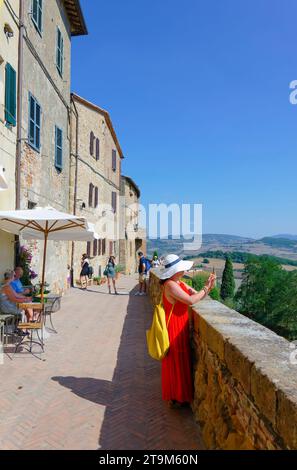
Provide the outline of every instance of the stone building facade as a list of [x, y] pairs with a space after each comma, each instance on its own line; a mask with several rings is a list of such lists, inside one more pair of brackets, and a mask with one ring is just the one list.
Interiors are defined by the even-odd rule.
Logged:
[[[71, 60], [71, 36], [86, 35], [87, 31], [78, 0], [53, 0], [49, 1], [31, 0], [24, 0], [24, 21], [26, 34], [24, 34], [22, 84], [22, 114], [21, 131], [22, 137], [20, 179], [20, 209], [51, 206], [63, 212], [69, 212], [70, 150], [70, 82]], [[48, 247], [47, 264], [47, 280], [53, 289], [65, 289], [70, 245], [65, 242], [50, 242]], [[41, 273], [41, 263], [43, 248], [39, 241], [28, 244], [33, 252], [33, 268], [37, 273]]]
[[[0, 210], [11, 210], [15, 209], [15, 163], [17, 131], [16, 125], [17, 119], [17, 88], [18, 66], [18, 53], [19, 25], [17, 17], [19, 0], [10, 0], [10, 6], [2, 0], [0, 2], [0, 167], [1, 179], [3, 176], [3, 185], [0, 189]], [[9, 268], [13, 268], [14, 260], [14, 236], [0, 230], [0, 277], [2, 278], [3, 272]]]
[[70, 264], [73, 270], [73, 276], [74, 282], [78, 280], [81, 267], [81, 257], [83, 253], [87, 253], [91, 259], [91, 264], [94, 271], [94, 276], [99, 276], [103, 273], [108, 257], [114, 255], [118, 264], [119, 256], [119, 229], [120, 217], [119, 202], [121, 175], [121, 162], [123, 158], [123, 154], [108, 112], [73, 93], [71, 112], [71, 160], [70, 183], [70, 211], [79, 216], [83, 216], [95, 225], [95, 229], [100, 238], [91, 243], [76, 242], [72, 244]]
[[145, 238], [144, 230], [140, 228], [139, 224], [140, 216], [139, 212], [140, 196], [140, 190], [133, 180], [129, 177], [121, 175], [121, 232], [119, 261], [120, 265], [125, 266], [125, 274], [132, 274], [136, 272], [138, 267], [137, 251], [142, 251], [145, 253]]

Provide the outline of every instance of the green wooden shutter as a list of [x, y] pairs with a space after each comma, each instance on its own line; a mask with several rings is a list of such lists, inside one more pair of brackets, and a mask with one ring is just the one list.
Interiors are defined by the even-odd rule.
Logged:
[[63, 164], [63, 156], [62, 158], [63, 152], [63, 145], [62, 130], [55, 126], [55, 167], [60, 170], [62, 170]]
[[17, 94], [16, 85], [16, 72], [8, 62], [6, 65], [6, 75], [5, 80], [6, 78], [5, 93], [5, 120], [8, 125], [16, 126], [16, 92]]
[[37, 21], [39, 31], [41, 32], [42, 30], [42, 0], [39, 0], [38, 5], [38, 23]]
[[64, 49], [64, 42], [62, 34], [59, 28], [57, 28], [57, 35], [56, 54], [56, 62], [57, 68], [61, 76], [63, 75], [63, 69]]

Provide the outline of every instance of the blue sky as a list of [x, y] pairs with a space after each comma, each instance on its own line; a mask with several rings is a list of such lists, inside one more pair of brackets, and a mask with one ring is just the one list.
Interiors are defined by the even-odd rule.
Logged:
[[142, 190], [142, 203], [203, 203], [203, 232], [208, 233], [224, 233], [258, 237], [280, 233], [297, 233], [297, 199], [296, 195], [297, 163], [297, 107], [289, 103], [289, 83], [297, 77], [297, 5], [295, 0], [221, 0], [149, 0], [116, 0], [100, 1], [81, 0], [90, 36], [74, 38], [72, 64], [72, 90], [109, 111], [125, 156], [123, 173], [131, 176]]

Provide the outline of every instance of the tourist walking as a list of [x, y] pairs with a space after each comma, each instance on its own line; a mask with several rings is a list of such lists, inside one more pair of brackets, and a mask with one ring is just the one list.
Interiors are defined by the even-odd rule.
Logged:
[[146, 295], [147, 288], [146, 281], [148, 276], [148, 272], [151, 266], [149, 262], [145, 257], [142, 251], [138, 252], [139, 262], [138, 266], [139, 280], [139, 289], [137, 293], [134, 295]]
[[168, 328], [168, 332], [170, 344], [169, 352], [162, 361], [162, 398], [167, 401], [171, 407], [177, 407], [190, 403], [193, 399], [193, 390], [191, 366], [189, 323], [188, 307], [196, 303], [205, 297], [210, 291], [214, 287], [216, 278], [215, 274], [211, 274], [202, 290], [198, 292], [181, 281], [185, 272], [191, 269], [193, 262], [189, 261], [184, 261], [174, 254], [170, 254], [165, 257], [162, 266], [158, 267], [154, 272], [159, 279], [163, 289], [163, 303], [166, 315], [166, 324], [169, 319]]
[[116, 273], [115, 269], [116, 267], [115, 258], [114, 256], [110, 256], [107, 263], [104, 273], [106, 276], [107, 277], [109, 294], [111, 294], [111, 281], [112, 281], [114, 292], [117, 296], [118, 293], [116, 288], [115, 277]]
[[87, 253], [82, 255], [81, 264], [80, 281], [81, 285], [81, 289], [87, 289], [89, 276], [89, 261]]
[[152, 268], [156, 268], [156, 267], [160, 266], [160, 261], [157, 255], [154, 255], [152, 260], [151, 262], [151, 266]]

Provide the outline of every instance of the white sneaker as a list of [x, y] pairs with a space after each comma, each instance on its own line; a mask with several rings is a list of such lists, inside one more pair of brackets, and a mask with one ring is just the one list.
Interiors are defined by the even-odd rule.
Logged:
[[139, 292], [137, 292], [133, 295], [138, 296], [142, 294]]

